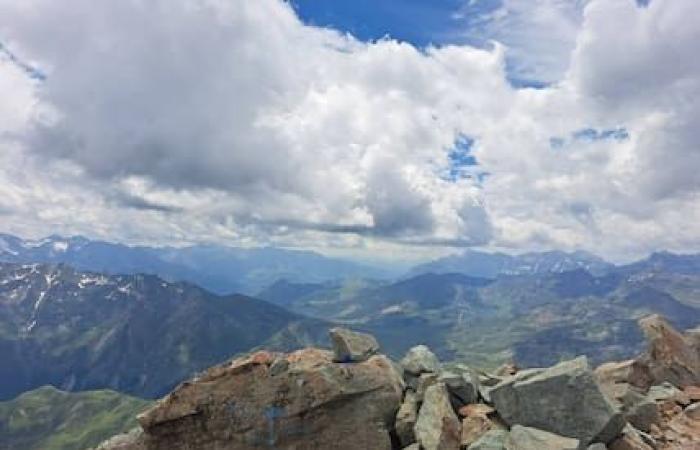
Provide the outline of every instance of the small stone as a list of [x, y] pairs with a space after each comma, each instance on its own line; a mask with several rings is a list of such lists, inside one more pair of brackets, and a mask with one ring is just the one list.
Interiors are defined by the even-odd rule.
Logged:
[[646, 397], [655, 402], [664, 402], [669, 401], [684, 405], [688, 405], [691, 401], [685, 393], [669, 382], [664, 382], [664, 383], [650, 387]]
[[595, 443], [590, 445], [587, 447], [587, 450], [607, 450], [607, 448], [605, 444], [599, 443]]
[[579, 440], [562, 436], [533, 428], [516, 425], [513, 426], [507, 439], [505, 448], [508, 450], [578, 450], [579, 446]]
[[421, 450], [420, 447], [420, 445], [416, 443], [415, 443], [403, 448], [403, 450]]
[[274, 360], [270, 367], [270, 376], [277, 376], [287, 371], [289, 367], [289, 362], [284, 358], [279, 358]]
[[375, 338], [371, 335], [364, 333], [355, 332], [344, 328], [331, 328], [329, 332], [334, 354], [334, 361], [344, 363], [365, 361], [379, 351], [379, 345]]
[[401, 361], [401, 365], [406, 372], [416, 376], [426, 372], [437, 372], [440, 368], [440, 362], [434, 353], [425, 345], [418, 345], [410, 349]]
[[684, 414], [689, 418], [693, 420], [700, 420], [700, 403], [695, 403], [690, 405], [684, 409]]

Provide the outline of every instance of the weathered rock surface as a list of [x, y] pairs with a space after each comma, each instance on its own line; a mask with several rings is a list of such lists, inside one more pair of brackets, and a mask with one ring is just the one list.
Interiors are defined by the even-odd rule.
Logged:
[[425, 393], [423, 404], [420, 409], [415, 429], [416, 440], [424, 450], [457, 450], [460, 446], [460, 424], [450, 404], [447, 389], [443, 383], [439, 382], [428, 387]]
[[436, 355], [425, 345], [418, 345], [410, 349], [401, 361], [401, 365], [407, 373], [417, 376], [426, 372], [438, 372], [440, 368], [440, 363]]
[[624, 421], [620, 412], [602, 392], [589, 368], [585, 356], [573, 360], [564, 362], [547, 369], [522, 371], [493, 388], [491, 398], [500, 416], [510, 425], [520, 425], [536, 428], [553, 433], [579, 439], [584, 446], [594, 442], [609, 442], [617, 436], [624, 426]]
[[509, 434], [507, 430], [498, 429], [494, 429], [487, 432], [483, 435], [475, 442], [468, 447], [469, 450], [505, 450], [506, 440]]
[[415, 437], [414, 428], [417, 422], [418, 408], [418, 400], [416, 394], [411, 390], [407, 390], [402, 404], [397, 414], [395, 424], [395, 431], [401, 445], [403, 446], [407, 446], [415, 442]]
[[[144, 432], [140, 441], [124, 450], [233, 449], [250, 449], [266, 446], [281, 449], [349, 449], [366, 448], [391, 450], [392, 446], [390, 435], [401, 400], [403, 385], [399, 375], [385, 356], [373, 356], [364, 362], [348, 365], [334, 363], [331, 352], [315, 349], [306, 349], [287, 355], [277, 355], [261, 352], [209, 370], [199, 378], [183, 384], [138, 418]], [[287, 371], [271, 375], [271, 363], [283, 356], [288, 363]]]
[[509, 435], [506, 440], [505, 447], [508, 450], [577, 450], [579, 447], [579, 440], [561, 436], [541, 430], [529, 427], [525, 427], [520, 425], [514, 425], [511, 430]]
[[371, 335], [364, 333], [356, 332], [343, 328], [331, 328], [329, 332], [334, 354], [334, 361], [346, 363], [349, 362], [361, 362], [378, 353], [380, 347], [375, 338]]
[[700, 384], [700, 356], [697, 349], [693, 347], [691, 341], [677, 331], [664, 319], [656, 314], [644, 318], [639, 321], [640, 326], [648, 341], [648, 349], [640, 361], [648, 366], [654, 385], [667, 381], [678, 387], [684, 387]]
[[633, 427], [628, 425], [624, 429], [623, 434], [612, 442], [608, 447], [612, 450], [652, 450], [656, 447], [652, 445], [653, 441], [650, 437], [646, 437], [640, 432]]

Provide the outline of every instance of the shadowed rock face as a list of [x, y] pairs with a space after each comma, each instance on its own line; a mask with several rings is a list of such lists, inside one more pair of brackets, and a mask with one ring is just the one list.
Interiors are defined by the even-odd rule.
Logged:
[[363, 362], [355, 364], [337, 364], [332, 362], [332, 353], [316, 349], [306, 349], [287, 355], [262, 352], [209, 370], [201, 377], [190, 383], [185, 383], [138, 418], [144, 433], [127, 447], [112, 447], [126, 450], [231, 449], [265, 448], [286, 449], [392, 449], [391, 432], [402, 393], [402, 379], [385, 356], [374, 356]]
[[583, 445], [596, 441], [608, 442], [618, 435], [624, 425], [624, 421], [619, 411], [601, 391], [585, 358], [581, 357], [546, 369], [537, 369], [521, 372], [503, 381], [492, 390], [491, 397], [497, 410], [508, 424], [519, 424], [579, 439]]

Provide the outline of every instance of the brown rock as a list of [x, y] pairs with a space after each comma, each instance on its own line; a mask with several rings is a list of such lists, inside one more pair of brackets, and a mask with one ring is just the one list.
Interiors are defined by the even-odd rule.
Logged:
[[[356, 364], [334, 364], [332, 352], [315, 349], [307, 349], [287, 355], [260, 352], [211, 369], [195, 380], [183, 384], [138, 418], [144, 432], [129, 445], [104, 449], [135, 450], [237, 450], [271, 447], [289, 450], [354, 449], [361, 448], [390, 450], [392, 446], [390, 435], [401, 399], [403, 385], [399, 374], [385, 356], [377, 355]], [[271, 368], [273, 364], [277, 367], [273, 376]]]
[[687, 397], [690, 402], [696, 402], [700, 401], [700, 386], [686, 386], [683, 390], [684, 393]]
[[485, 415], [472, 415], [463, 419], [462, 423], [461, 440], [461, 444], [463, 448], [466, 448], [483, 436], [485, 433], [494, 428], [493, 422]]
[[700, 357], [697, 351], [685, 337], [677, 331], [664, 319], [658, 315], [652, 315], [644, 318], [639, 321], [640, 326], [648, 341], [648, 348], [645, 354], [639, 360], [648, 366], [654, 385], [666, 381], [682, 388], [687, 386], [700, 384]]
[[496, 412], [492, 406], [480, 403], [476, 404], [469, 404], [462, 407], [458, 410], [458, 414], [462, 417], [481, 416], [485, 417]]

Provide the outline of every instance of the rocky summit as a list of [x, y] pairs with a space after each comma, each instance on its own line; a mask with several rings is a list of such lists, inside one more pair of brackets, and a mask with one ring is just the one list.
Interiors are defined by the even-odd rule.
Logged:
[[585, 357], [574, 358], [546, 368], [519, 369], [512, 364], [489, 374], [463, 364], [442, 364], [426, 345], [412, 348], [398, 364], [382, 354], [374, 337], [340, 328], [330, 330], [333, 351], [309, 348], [286, 354], [261, 351], [212, 368], [180, 386], [138, 417], [139, 427], [126, 434], [115, 436], [99, 446], [98, 450], [221, 450], [254, 449], [484, 450], [700, 450], [700, 341], [697, 330], [679, 333], [659, 316], [648, 316], [639, 321], [649, 347], [634, 360], [607, 363], [593, 369]]

